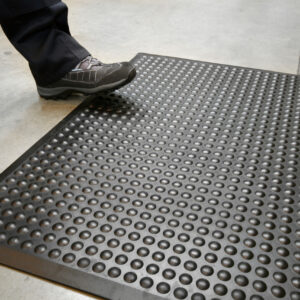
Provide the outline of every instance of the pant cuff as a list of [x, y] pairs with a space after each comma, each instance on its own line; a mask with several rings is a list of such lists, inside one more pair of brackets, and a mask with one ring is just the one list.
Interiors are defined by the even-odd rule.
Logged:
[[74, 55], [72, 59], [68, 58], [60, 68], [54, 73], [49, 74], [45, 73], [41, 75], [42, 74], [37, 74], [32, 70], [31, 69], [32, 73], [37, 85], [42, 86], [46, 86], [51, 84], [59, 80], [63, 77], [74, 68], [81, 61], [88, 56], [91, 55], [86, 49], [82, 48], [81, 50], [77, 49], [76, 54], [77, 55]]

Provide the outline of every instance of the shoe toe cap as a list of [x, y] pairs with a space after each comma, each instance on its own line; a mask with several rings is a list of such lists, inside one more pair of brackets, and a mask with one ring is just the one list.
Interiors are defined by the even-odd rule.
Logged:
[[102, 82], [109, 83], [114, 82], [131, 79], [135, 76], [136, 72], [135, 67], [131, 64], [128, 62], [122, 62], [120, 63], [116, 63], [111, 65], [107, 67], [107, 71], [105, 75], [102, 78]]
[[116, 75], [120, 76], [120, 79], [127, 79], [131, 77], [132, 77], [133, 73], [135, 76], [136, 71], [134, 66], [128, 62], [120, 62], [122, 63], [118, 63], [118, 66], [114, 72]]

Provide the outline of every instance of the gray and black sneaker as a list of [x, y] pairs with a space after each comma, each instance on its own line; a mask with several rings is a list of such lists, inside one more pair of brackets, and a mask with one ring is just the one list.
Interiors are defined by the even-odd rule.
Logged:
[[127, 62], [108, 64], [104, 64], [91, 56], [89, 56], [83, 60], [71, 71], [58, 81], [52, 84], [45, 86], [37, 86], [37, 89], [40, 96], [46, 99], [50, 99], [65, 98], [71, 94], [74, 93], [93, 94], [105, 91], [111, 91], [119, 88], [127, 84], [133, 80], [136, 74], [134, 66]]

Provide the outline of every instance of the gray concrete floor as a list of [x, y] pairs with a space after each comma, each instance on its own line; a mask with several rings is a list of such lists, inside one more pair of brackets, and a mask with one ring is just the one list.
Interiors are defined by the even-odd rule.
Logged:
[[[250, 0], [229, 0], [225, 1], [209, 0], [105, 0], [65, 0], [70, 9], [70, 25], [73, 35], [92, 53], [104, 62], [129, 60], [138, 52], [145, 52], [250, 67], [289, 73], [297, 73], [300, 45], [300, 0]], [[35, 86], [26, 62], [9, 43], [0, 31], [0, 59], [1, 63], [0, 80], [0, 173], [36, 141], [40, 138], [82, 101], [82, 97], [74, 97], [66, 101], [46, 101], [38, 97]], [[8, 268], [0, 266], [0, 283], [1, 299], [37, 299], [72, 299], [77, 300], [90, 299], [90, 296]]]

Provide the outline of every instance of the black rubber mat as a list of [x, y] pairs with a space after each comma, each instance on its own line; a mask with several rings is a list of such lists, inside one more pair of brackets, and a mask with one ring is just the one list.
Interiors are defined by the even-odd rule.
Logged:
[[300, 274], [300, 188], [300, 107], [299, 78], [295, 75], [144, 54], [138, 54], [133, 60], [138, 72], [137, 78], [129, 85], [111, 94], [89, 98], [7, 170], [1, 175], [0, 206], [0, 262], [7, 265], [110, 299], [185, 299], [200, 300], [233, 299], [238, 300], [285, 299], [300, 300]]

